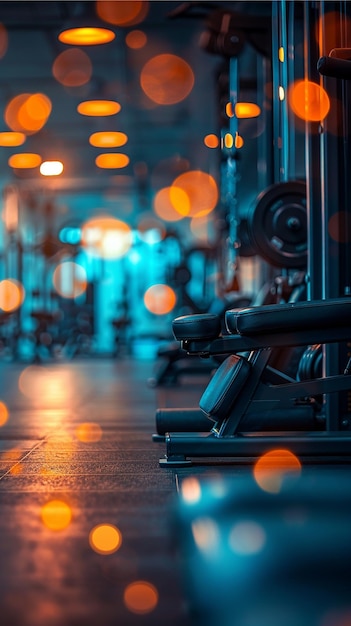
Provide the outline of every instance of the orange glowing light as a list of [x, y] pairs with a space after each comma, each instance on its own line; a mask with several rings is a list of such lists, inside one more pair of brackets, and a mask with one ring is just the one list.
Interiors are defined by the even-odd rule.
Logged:
[[139, 30], [133, 30], [128, 33], [125, 38], [126, 44], [129, 48], [134, 49], [140, 49], [144, 47], [146, 45], [147, 41], [147, 37], [145, 33], [143, 31]]
[[9, 417], [9, 413], [8, 409], [6, 405], [3, 401], [0, 401], [0, 427], [4, 426], [6, 422], [7, 422]]
[[13, 98], [8, 104], [5, 111], [5, 121], [12, 130], [29, 134], [34, 134], [43, 128], [51, 114], [52, 106], [51, 100], [46, 95], [41, 93], [29, 94], [23, 93]]
[[156, 214], [164, 221], [173, 222], [181, 220], [184, 216], [180, 212], [176, 210], [171, 201], [170, 194], [170, 187], [164, 187], [158, 191], [155, 195], [153, 203], [153, 207]]
[[116, 147], [120, 147], [126, 144], [128, 140], [128, 136], [123, 132], [111, 131], [100, 131], [92, 134], [89, 138], [89, 142], [92, 146], [99, 147], [109, 148]]
[[244, 141], [242, 137], [237, 133], [236, 132], [234, 140], [234, 144], [235, 148], [239, 149], [243, 147], [244, 143]]
[[234, 105], [235, 117], [244, 119], [253, 118], [259, 116], [261, 112], [260, 108], [257, 104], [249, 102], [239, 102]]
[[[50, 369], [47, 367], [31, 365], [22, 370], [18, 379], [18, 387], [21, 393], [30, 400], [36, 406], [40, 405], [50, 410], [51, 417], [53, 409], [61, 410], [71, 408], [76, 405], [77, 399], [77, 388], [80, 382], [77, 377], [72, 377], [72, 372], [67, 369], [59, 368]], [[59, 412], [58, 419], [60, 419]]]
[[85, 46], [105, 44], [114, 40], [116, 36], [114, 32], [107, 28], [93, 27], [80, 27], [76, 28], [70, 28], [59, 33], [58, 38], [62, 43], [70, 45], [81, 45]]
[[108, 23], [123, 27], [135, 25], [143, 21], [147, 15], [149, 8], [149, 0], [135, 0], [127, 2], [124, 0], [115, 0], [112, 2], [109, 0], [97, 0], [96, 5], [96, 13], [100, 19]]
[[231, 118], [234, 117], [234, 113], [233, 106], [231, 102], [227, 102], [225, 106], [225, 110], [227, 117]]
[[97, 156], [95, 160], [96, 166], [103, 169], [121, 169], [127, 166], [130, 161], [129, 157], [125, 154], [121, 153], [105, 153]]
[[86, 249], [89, 254], [102, 258], [116, 259], [124, 256], [129, 250], [132, 244], [132, 231], [128, 224], [115, 218], [107, 216], [101, 216], [89, 219], [82, 227], [81, 238], [82, 247]]
[[57, 265], [53, 273], [53, 284], [56, 291], [64, 298], [72, 299], [81, 295], [86, 291], [87, 285], [87, 276], [84, 267], [75, 262], [69, 261], [65, 261]]
[[105, 100], [90, 100], [81, 102], [77, 107], [77, 111], [82, 115], [95, 117], [96, 116], [109, 116], [117, 114], [121, 109], [121, 105], [117, 101]]
[[189, 504], [193, 504], [199, 502], [201, 498], [201, 486], [199, 480], [195, 477], [186, 477], [183, 481], [181, 485], [181, 495], [184, 501]]
[[161, 105], [171, 105], [182, 101], [189, 95], [193, 88], [194, 84], [194, 74], [190, 66], [185, 60], [178, 56], [171, 54], [162, 54], [154, 57], [147, 61], [141, 71], [140, 78], [141, 87], [145, 94], [154, 102]]
[[139, 580], [132, 583], [127, 586], [124, 592], [124, 596], [123, 596], [125, 605], [132, 613], [139, 614], [145, 614], [149, 613], [155, 609], [158, 603], [158, 592], [155, 586], [148, 582]]
[[330, 102], [328, 94], [319, 84], [306, 80], [301, 80], [292, 84], [289, 90], [288, 99], [289, 105], [296, 116], [306, 121], [321, 121], [326, 117], [330, 109]]
[[22, 304], [24, 300], [25, 294], [24, 288], [17, 280], [13, 279], [5, 279], [0, 282], [0, 307], [3, 311], [7, 312], [11, 312], [17, 310]]
[[234, 139], [232, 134], [230, 133], [225, 133], [223, 140], [224, 147], [228, 149], [230, 149], [233, 147], [234, 143]]
[[10, 131], [0, 132], [0, 146], [5, 147], [14, 147], [22, 145], [26, 139], [26, 135], [21, 132]]
[[6, 53], [8, 46], [8, 35], [7, 30], [4, 24], [0, 23], [0, 58], [2, 58]]
[[55, 79], [64, 86], [71, 87], [81, 86], [89, 82], [91, 78], [93, 69], [90, 58], [83, 50], [71, 48], [60, 53], [56, 58], [52, 66], [52, 72]]
[[292, 475], [296, 476], [300, 475], [301, 469], [301, 464], [298, 458], [291, 452], [285, 449], [275, 449], [264, 454], [259, 458], [254, 467], [253, 472], [254, 477], [258, 485], [265, 491], [272, 493], [279, 493], [285, 478]]
[[89, 543], [92, 549], [97, 553], [106, 555], [114, 553], [121, 547], [122, 541], [122, 535], [120, 530], [115, 526], [111, 524], [99, 524], [92, 529], [89, 534]]
[[155, 284], [147, 289], [144, 295], [144, 303], [147, 310], [156, 315], [165, 315], [172, 311], [175, 306], [177, 299], [176, 295], [173, 289], [167, 285], [163, 284]]
[[58, 531], [62, 530], [68, 527], [71, 521], [72, 517], [72, 512], [70, 507], [63, 501], [54, 499], [46, 503], [41, 509], [41, 518], [44, 525], [51, 530]]
[[184, 173], [177, 177], [173, 182], [170, 192], [171, 203], [181, 215], [189, 217], [203, 217], [213, 211], [217, 204], [219, 197], [219, 193], [217, 184], [215, 180], [211, 175], [199, 170], [194, 170]]
[[75, 434], [78, 440], [85, 443], [90, 443], [100, 441], [102, 437], [102, 430], [101, 426], [97, 423], [92, 422], [80, 423], [75, 430]]
[[13, 154], [8, 160], [9, 166], [15, 169], [29, 169], [39, 167], [42, 161], [42, 159], [39, 154], [33, 153], [19, 153], [17, 154]]
[[218, 147], [219, 145], [219, 139], [217, 135], [213, 134], [207, 134], [204, 139], [204, 145], [205, 143], [206, 147], [211, 148], [213, 149]]

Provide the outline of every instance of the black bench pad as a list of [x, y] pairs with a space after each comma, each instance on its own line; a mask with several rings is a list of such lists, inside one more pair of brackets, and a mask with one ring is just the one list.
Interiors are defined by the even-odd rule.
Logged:
[[203, 340], [205, 341], [217, 338], [221, 332], [221, 319], [219, 315], [213, 314], [191, 314], [189, 315], [181, 316], [174, 319], [172, 323], [173, 334], [177, 340]]
[[255, 306], [250, 308], [229, 310], [225, 312], [225, 321], [228, 332], [232, 334], [238, 334], [247, 336], [262, 334], [292, 333], [305, 330], [325, 330], [335, 327], [351, 327], [351, 298], [338, 298], [340, 299], [323, 300]]

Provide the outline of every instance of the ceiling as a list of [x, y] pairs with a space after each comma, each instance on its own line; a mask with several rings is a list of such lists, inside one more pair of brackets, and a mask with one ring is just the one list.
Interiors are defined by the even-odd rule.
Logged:
[[[220, 158], [219, 151], [207, 148], [202, 140], [207, 133], [220, 134], [221, 116], [219, 110], [219, 71], [228, 60], [220, 53], [210, 53], [201, 43], [204, 31], [208, 30], [208, 17], [219, 11], [239, 11], [250, 16], [257, 13], [269, 14], [270, 2], [186, 2], [150, 1], [145, 19], [141, 23], [127, 27], [111, 26], [117, 35], [113, 41], [105, 45], [85, 46], [84, 51], [91, 61], [92, 73], [89, 81], [78, 87], [66, 87], [53, 77], [53, 62], [68, 46], [57, 40], [60, 30], [74, 20], [83, 24], [85, 19], [96, 18], [96, 3], [75, 1], [0, 1], [0, 22], [7, 31], [7, 46], [0, 60], [0, 131], [8, 130], [4, 117], [7, 104], [15, 95], [23, 93], [42, 93], [51, 99], [52, 109], [45, 126], [39, 131], [28, 136], [24, 145], [19, 148], [0, 147], [0, 176], [2, 188], [10, 183], [29, 189], [40, 190], [47, 188], [63, 197], [70, 193], [74, 197], [68, 211], [78, 211], [84, 196], [96, 204], [96, 195], [106, 198], [119, 198], [125, 208], [133, 195], [139, 209], [147, 209], [153, 193], [162, 187], [169, 185], [178, 174], [187, 169], [200, 169], [218, 175]], [[192, 90], [182, 102], [169, 105], [158, 105], [145, 95], [140, 85], [140, 73], [147, 60], [163, 52], [181, 56], [192, 68], [195, 80]], [[122, 169], [99, 169], [94, 161], [101, 149], [89, 145], [89, 135], [102, 130], [122, 131], [128, 135], [128, 144], [114, 151], [126, 153], [131, 161]], [[12, 169], [7, 162], [11, 154], [22, 151], [39, 153], [43, 159], [60, 159], [64, 165], [64, 172], [58, 177], [44, 179], [38, 168], [22, 171]], [[82, 116], [77, 111], [78, 102], [89, 99], [104, 99], [117, 100], [121, 106], [120, 112], [114, 116], [98, 118]], [[147, 36], [146, 46], [132, 50], [126, 43], [126, 34], [135, 29], [142, 30]], [[243, 53], [243, 64], [248, 82], [256, 76], [257, 64], [251, 50]]]

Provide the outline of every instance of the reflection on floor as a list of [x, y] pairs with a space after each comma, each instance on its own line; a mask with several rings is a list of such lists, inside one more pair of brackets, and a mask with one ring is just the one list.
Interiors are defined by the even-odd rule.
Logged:
[[157, 394], [146, 383], [153, 365], [144, 361], [96, 359], [38, 366], [1, 362], [0, 449], [0, 615], [3, 626], [104, 626], [144, 624], [186, 625], [188, 619], [180, 581], [172, 530], [172, 514], [176, 493], [174, 472], [159, 469], [160, 445], [152, 442]]
[[349, 535], [351, 503], [348, 486], [349, 467], [301, 468], [306, 481], [301, 485], [292, 471], [286, 490], [280, 491], [280, 472], [265, 484], [265, 473], [258, 479], [249, 463], [197, 463], [185, 468], [160, 468], [158, 459], [164, 455], [164, 444], [152, 441], [155, 424], [155, 410], [160, 407], [195, 407], [208, 379], [191, 377], [173, 387], [152, 388], [146, 384], [153, 372], [154, 362], [125, 358], [56, 362], [43, 366], [1, 362], [0, 407], [0, 624], [8, 626], [244, 626], [350, 626], [349, 586], [351, 561]]

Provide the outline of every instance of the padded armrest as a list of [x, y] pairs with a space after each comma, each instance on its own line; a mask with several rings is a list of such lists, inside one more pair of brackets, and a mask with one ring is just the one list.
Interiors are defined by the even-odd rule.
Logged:
[[172, 322], [172, 327], [174, 336], [178, 341], [187, 340], [211, 340], [217, 338], [221, 332], [221, 319], [219, 315], [213, 314], [191, 314], [175, 318]]
[[306, 330], [321, 330], [336, 327], [350, 327], [350, 337], [351, 335], [351, 298], [338, 298], [340, 299], [323, 300], [255, 306], [250, 308], [229, 310], [225, 312], [225, 322], [228, 332], [232, 334], [238, 334], [247, 336], [263, 334], [290, 333]]

